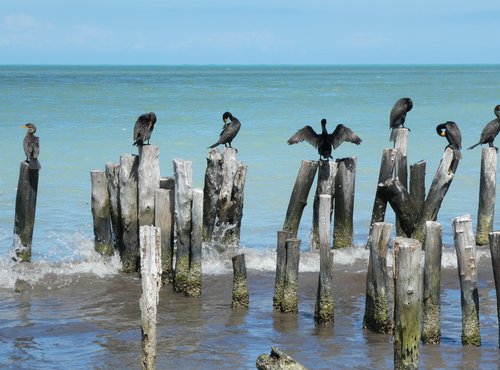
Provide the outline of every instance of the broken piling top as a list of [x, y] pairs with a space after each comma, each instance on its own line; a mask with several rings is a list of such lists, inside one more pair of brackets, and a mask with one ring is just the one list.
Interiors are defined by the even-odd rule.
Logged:
[[140, 226], [147, 225], [154, 225], [155, 192], [159, 188], [160, 174], [159, 151], [159, 147], [150, 145], [139, 146], [138, 184], [138, 222]]

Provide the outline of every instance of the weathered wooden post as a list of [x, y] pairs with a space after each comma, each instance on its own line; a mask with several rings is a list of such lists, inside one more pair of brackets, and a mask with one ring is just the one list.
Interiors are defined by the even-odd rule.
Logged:
[[282, 303], [281, 304], [281, 312], [286, 313], [296, 313], [298, 310], [298, 292], [297, 294], [298, 286], [299, 269], [300, 249], [300, 240], [295, 238], [286, 239], [286, 259], [284, 283]]
[[[20, 169], [16, 199], [14, 227], [14, 244], [16, 251], [17, 258], [22, 262], [31, 262], [32, 248], [32, 242], [35, 219], [37, 194], [39, 174], [39, 170], [29, 170], [29, 164], [25, 161], [20, 162]], [[17, 246], [16, 239], [19, 238], [20, 246]]]
[[333, 254], [330, 247], [331, 234], [330, 230], [331, 196], [322, 193], [319, 197], [319, 218], [318, 227], [320, 247], [320, 270], [318, 282], [317, 298], [315, 308], [315, 321], [320, 324], [330, 325], [334, 323], [333, 283]]
[[366, 289], [365, 312], [363, 322], [363, 327], [379, 333], [390, 333], [392, 329], [392, 322], [390, 317], [389, 308], [387, 264], [387, 255], [388, 245], [393, 225], [389, 223], [376, 222], [372, 226], [371, 233], [368, 246], [370, 251], [369, 258], [366, 281]]
[[105, 172], [100, 170], [91, 171], [91, 207], [93, 219], [93, 226], [95, 241], [95, 250], [102, 255], [107, 255], [109, 256], [114, 254], [114, 249], [112, 243], [111, 218], [110, 215], [110, 202], [108, 190], [108, 186]]
[[222, 180], [222, 155], [215, 147], [207, 153], [207, 165], [204, 182], [204, 205], [203, 209], [204, 237], [204, 241], [208, 242], [212, 240], [215, 225], [217, 218], [217, 206], [219, 197], [219, 193]]
[[174, 245], [174, 190], [169, 190], [161, 188], [156, 190], [155, 195], [155, 226], [160, 227], [161, 237], [161, 248], [162, 270], [162, 283], [172, 283], [174, 272], [173, 267]]
[[107, 163], [105, 166], [106, 177], [107, 179], [108, 189], [110, 204], [110, 211], [112, 231], [114, 246], [116, 250], [121, 251], [123, 250], [123, 230], [122, 225], [120, 208], [119, 189], [119, 175], [120, 165], [117, 163]]
[[396, 237], [394, 245], [394, 358], [394, 369], [417, 369], [419, 361], [420, 325], [421, 304], [422, 298], [421, 253], [422, 246], [420, 242], [414, 239], [410, 239], [401, 237]]
[[493, 271], [495, 286], [497, 302], [497, 320], [499, 328], [498, 337], [498, 344], [500, 348], [500, 232], [496, 231], [489, 234], [489, 241]]
[[482, 151], [479, 196], [477, 225], [476, 234], [476, 241], [477, 245], [484, 245], [488, 243], [488, 235], [492, 230], [493, 226], [496, 191], [496, 177], [497, 155], [495, 148], [491, 147], [481, 149]]
[[423, 296], [423, 317], [422, 334], [421, 336], [423, 343], [439, 343], [441, 338], [440, 319], [441, 308], [440, 297], [442, 246], [442, 229], [440, 224], [434, 221], [427, 221], [426, 226], [425, 253]]
[[189, 275], [185, 292], [187, 296], [197, 297], [201, 295], [202, 285], [202, 252], [203, 230], [203, 190], [199, 189], [193, 189], [192, 192], [191, 227], [191, 239], [189, 251]]
[[354, 205], [355, 183], [356, 161], [356, 157], [337, 159], [337, 172], [335, 180], [335, 199], [334, 222], [334, 235], [333, 248], [338, 249], [352, 246], [353, 242], [353, 223]]
[[159, 147], [150, 145], [139, 146], [138, 184], [138, 218], [139, 226], [148, 225], [154, 225], [155, 205], [155, 193], [159, 186], [160, 175], [159, 152]]
[[189, 259], [191, 236], [191, 214], [192, 192], [192, 168], [191, 161], [187, 161], [176, 159], [173, 162], [174, 166], [175, 188], [175, 221], [177, 240], [177, 248], [175, 272], [174, 283], [174, 288], [176, 292], [185, 292], [189, 276]]
[[121, 220], [123, 231], [123, 250], [120, 251], [123, 271], [128, 273], [135, 272], [140, 268], [139, 261], [139, 240], [138, 217], [138, 204], [137, 174], [139, 159], [137, 155], [126, 154], [120, 157], [119, 184], [119, 193]]
[[256, 362], [256, 368], [259, 370], [308, 370], [304, 366], [299, 363], [286, 353], [282, 351], [276, 347], [272, 347], [270, 355], [264, 354], [260, 354]]
[[335, 179], [337, 171], [337, 163], [333, 161], [319, 161], [319, 165], [317, 179], [317, 186], [313, 206], [313, 220], [312, 225], [311, 248], [316, 249], [320, 248], [319, 233], [319, 197], [323, 194], [331, 195], [331, 203], [330, 210], [332, 209], [335, 190]]
[[301, 164], [291, 196], [287, 210], [283, 228], [284, 231], [290, 231], [296, 238], [303, 211], [307, 203], [307, 198], [315, 176], [318, 165], [317, 161], [309, 161], [303, 160]]
[[477, 268], [476, 247], [470, 215], [465, 215], [454, 218], [452, 223], [454, 234], [454, 240], [457, 257], [457, 263], [460, 280], [461, 292], [462, 318], [462, 335], [461, 337], [463, 345], [469, 345], [480, 346], [481, 342], [479, 320], [479, 301], [477, 285]]
[[244, 308], [248, 308], [249, 304], [249, 296], [247, 274], [244, 254], [240, 254], [232, 257], [233, 275], [232, 305], [230, 306], [234, 309]]
[[[395, 173], [395, 177], [397, 177], [404, 188], [408, 190], [408, 177], [407, 154], [407, 149], [408, 137], [409, 131], [404, 128], [397, 128], [392, 130], [391, 135], [394, 142], [394, 149], [397, 150], [396, 154]], [[405, 234], [399, 224], [399, 219], [397, 214], [396, 217], [396, 233], [399, 237], [400, 235], [405, 236]]]
[[410, 166], [410, 182], [409, 191], [414, 203], [419, 211], [419, 215], [422, 211], [425, 203], [426, 190], [425, 192], [425, 183], [426, 161], [420, 161]]
[[157, 307], [159, 299], [159, 292], [161, 285], [161, 247], [160, 232], [159, 228], [152, 226], [140, 226], [140, 250], [142, 293], [140, 300], [141, 316], [141, 369], [148, 370], [156, 369], [156, 352], [157, 342], [156, 337]]
[[281, 310], [285, 277], [286, 255], [286, 240], [293, 237], [293, 233], [288, 231], [278, 231], [277, 234], [276, 266], [275, 288], [274, 292], [273, 301], [273, 311]]
[[247, 171], [247, 165], [239, 163], [234, 179], [233, 184], [231, 206], [229, 210], [229, 224], [231, 226], [225, 233], [223, 243], [233, 245], [239, 245], [244, 202], [244, 189]]

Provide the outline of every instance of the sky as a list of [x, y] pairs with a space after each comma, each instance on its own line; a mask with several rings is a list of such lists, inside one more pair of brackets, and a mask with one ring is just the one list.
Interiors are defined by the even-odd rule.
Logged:
[[250, 1], [228, 0], [121, 0], [0, 0], [0, 64], [134, 64], [155, 65], [192, 64], [196, 65], [215, 64], [464, 64], [474, 63], [500, 64], [500, 0], [421, 0], [417, 1], [367, 0], [254, 0]]

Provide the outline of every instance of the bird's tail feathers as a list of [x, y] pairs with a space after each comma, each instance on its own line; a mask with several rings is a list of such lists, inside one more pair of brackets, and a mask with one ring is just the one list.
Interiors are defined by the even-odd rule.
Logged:
[[219, 142], [217, 142], [208, 147], [208, 149], [210, 149], [214, 148], [219, 145]]
[[477, 143], [466, 149], [468, 149], [469, 150], [474, 148], [481, 144], [480, 142]]
[[454, 156], [455, 159], [460, 160], [462, 159], [461, 151], [459, 149], [453, 148]]

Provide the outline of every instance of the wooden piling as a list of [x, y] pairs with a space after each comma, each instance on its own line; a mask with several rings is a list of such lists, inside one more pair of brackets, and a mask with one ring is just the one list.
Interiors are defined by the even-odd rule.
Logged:
[[330, 195], [331, 199], [330, 211], [333, 207], [333, 202], [335, 191], [335, 179], [337, 171], [337, 163], [333, 161], [319, 161], [317, 180], [317, 186], [313, 206], [313, 216], [311, 240], [311, 248], [316, 249], [320, 248], [319, 233], [319, 199], [322, 194]]
[[204, 187], [203, 225], [204, 225], [203, 229], [204, 241], [209, 242], [212, 240], [215, 225], [217, 217], [217, 206], [219, 197], [219, 193], [222, 180], [222, 155], [215, 147], [207, 153], [207, 167], [205, 172]]
[[187, 161], [176, 159], [173, 162], [174, 167], [175, 187], [175, 225], [177, 238], [176, 243], [177, 249], [174, 282], [174, 288], [176, 292], [185, 292], [189, 276], [189, 259], [191, 236], [191, 214], [192, 192], [192, 166], [191, 161]]
[[189, 251], [189, 276], [185, 292], [187, 296], [196, 297], [201, 296], [202, 284], [202, 252], [203, 230], [203, 190], [199, 189], [193, 189], [192, 192], [191, 227], [191, 239]]
[[476, 247], [470, 215], [465, 215], [454, 218], [452, 222], [455, 247], [457, 255], [457, 262], [460, 281], [461, 293], [462, 319], [462, 344], [467, 345], [480, 346], [481, 342], [479, 320], [479, 302], [477, 284], [477, 268]]
[[299, 270], [300, 248], [300, 239], [293, 238], [286, 240], [286, 259], [284, 283], [282, 303], [281, 304], [281, 312], [286, 313], [294, 313], [298, 312], [298, 284]]
[[330, 325], [334, 324], [333, 282], [333, 254], [330, 247], [331, 234], [330, 230], [331, 220], [330, 216], [331, 210], [331, 195], [325, 194], [319, 195], [318, 229], [320, 248], [320, 270], [318, 282], [317, 297], [315, 307], [315, 321], [320, 324]]
[[[29, 165], [25, 160], [20, 163], [20, 169], [17, 189], [15, 210], [14, 227], [14, 244], [16, 248], [16, 254], [19, 261], [24, 262], [31, 262], [32, 248], [32, 242], [35, 219], [37, 194], [39, 175], [39, 170], [30, 170]], [[16, 239], [19, 238], [20, 245], [17, 246]]]
[[496, 231], [489, 234], [489, 242], [490, 248], [493, 273], [495, 285], [497, 306], [497, 321], [499, 329], [498, 332], [498, 345], [500, 348], [500, 232]]
[[356, 157], [337, 159], [337, 172], [335, 180], [335, 197], [334, 220], [334, 233], [333, 248], [336, 249], [350, 247], [353, 243], [353, 223], [354, 205], [355, 183], [356, 161]]
[[110, 213], [110, 202], [106, 174], [104, 171], [96, 170], [91, 172], [91, 207], [93, 219], [93, 225], [95, 246], [95, 250], [102, 255], [107, 255], [109, 256], [114, 254], [114, 249], [112, 243], [111, 218]]
[[378, 333], [390, 333], [392, 330], [392, 323], [389, 308], [389, 296], [387, 266], [387, 255], [388, 245], [393, 225], [389, 223], [376, 222], [373, 225], [369, 239], [369, 243], [368, 247], [370, 251], [366, 280], [366, 289], [365, 312], [363, 322], [363, 328], [369, 329]]
[[106, 177], [107, 181], [110, 205], [110, 210], [112, 234], [115, 249], [119, 251], [123, 251], [123, 231], [121, 219], [119, 191], [119, 177], [120, 163], [107, 163], [105, 166]]
[[420, 325], [420, 320], [422, 295], [421, 256], [420, 257], [422, 246], [418, 240], [400, 237], [396, 237], [394, 245], [394, 358], [394, 369], [417, 369], [419, 361]]
[[[404, 128], [397, 128], [393, 129], [391, 135], [394, 142], [394, 148], [396, 151], [395, 176], [400, 182], [403, 187], [408, 190], [408, 176], [407, 153], [407, 149], [408, 137], [409, 131]], [[406, 234], [400, 225], [400, 221], [398, 215], [396, 215], [396, 235], [400, 236], [406, 236]]]
[[441, 306], [440, 295], [442, 247], [442, 228], [440, 224], [434, 221], [426, 221], [425, 253], [423, 296], [423, 321], [421, 338], [423, 343], [431, 343], [436, 344], [440, 342], [441, 335], [440, 322]]
[[119, 193], [121, 220], [123, 232], [123, 250], [121, 251], [122, 269], [126, 273], [137, 272], [140, 267], [139, 262], [139, 240], [138, 217], [138, 193], [137, 182], [138, 174], [137, 174], [139, 159], [137, 155], [126, 154], [120, 157], [119, 184]]
[[234, 309], [244, 308], [248, 308], [249, 304], [249, 295], [247, 275], [245, 260], [245, 254], [240, 254], [232, 257], [233, 275], [232, 305], [230, 306]]
[[247, 165], [239, 163], [237, 169], [234, 179], [231, 198], [231, 206], [228, 212], [228, 225], [230, 226], [225, 232], [222, 241], [223, 244], [236, 246], [239, 245], [244, 203], [244, 192], [247, 170]]
[[292, 238], [293, 236], [292, 232], [286, 231], [277, 231], [276, 266], [275, 288], [273, 299], [273, 310], [277, 311], [282, 309], [281, 308], [283, 297], [283, 292], [285, 281], [286, 252], [286, 240]]
[[139, 226], [148, 225], [154, 225], [154, 205], [155, 201], [154, 197], [156, 191], [159, 187], [160, 174], [159, 153], [159, 147], [150, 145], [139, 146], [138, 184], [138, 218]]
[[423, 210], [425, 202], [426, 191], [425, 188], [425, 183], [426, 161], [420, 161], [410, 166], [410, 182], [409, 191], [414, 203], [416, 206], [420, 214]]
[[292, 191], [285, 218], [283, 229], [285, 231], [290, 231], [296, 238], [303, 211], [307, 203], [307, 198], [315, 176], [318, 165], [318, 161], [309, 161], [303, 160], [300, 167], [293, 190]]
[[497, 153], [495, 148], [492, 147], [482, 148], [479, 195], [477, 224], [476, 235], [476, 245], [485, 245], [489, 243], [488, 235], [493, 229], [494, 212], [496, 193], [496, 179]]
[[175, 189], [175, 181], [174, 177], [166, 176], [162, 176], [164, 177], [160, 177], [159, 181], [159, 185], [160, 189], [173, 190]]
[[174, 250], [174, 190], [169, 190], [161, 188], [156, 190], [155, 195], [155, 226], [160, 227], [161, 237], [161, 249], [162, 271], [162, 283], [164, 284], [173, 282], [174, 269], [173, 270]]
[[151, 370], [156, 369], [156, 353], [157, 341], [156, 337], [157, 307], [159, 299], [159, 292], [161, 285], [161, 277], [162, 273], [161, 266], [161, 240], [159, 228], [152, 226], [140, 226], [140, 255], [142, 294], [140, 299], [141, 317], [141, 368], [145, 370]]

